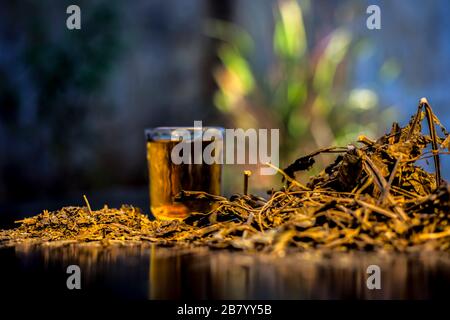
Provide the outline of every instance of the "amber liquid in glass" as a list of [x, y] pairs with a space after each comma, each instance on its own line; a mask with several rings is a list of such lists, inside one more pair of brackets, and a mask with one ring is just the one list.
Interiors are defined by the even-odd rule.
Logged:
[[[190, 212], [207, 212], [212, 209], [211, 205], [203, 200], [195, 200], [181, 203], [174, 201], [174, 196], [178, 194], [181, 190], [190, 191], [203, 191], [212, 194], [219, 195], [221, 184], [221, 164], [175, 164], [171, 160], [171, 152], [175, 145], [179, 143], [178, 141], [165, 140], [147, 141], [147, 154], [150, 183], [150, 208], [153, 215], [158, 219], [162, 220], [183, 219], [189, 216]], [[210, 141], [202, 141], [202, 150], [212, 142]], [[193, 142], [191, 152], [193, 155]]]

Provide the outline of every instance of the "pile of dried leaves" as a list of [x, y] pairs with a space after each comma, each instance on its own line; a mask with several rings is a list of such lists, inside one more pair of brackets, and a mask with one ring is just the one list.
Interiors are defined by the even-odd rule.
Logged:
[[[39, 215], [22, 220], [19, 228], [0, 232], [0, 243], [4, 245], [34, 242], [40, 243], [59, 240], [80, 242], [93, 241], [129, 243], [140, 242], [149, 242], [161, 245], [196, 246], [208, 246], [212, 248], [231, 248], [249, 251], [284, 253], [288, 250], [305, 250], [314, 248], [375, 250], [379, 249], [409, 251], [428, 249], [435, 250], [450, 250], [450, 185], [441, 179], [439, 154], [448, 154], [450, 136], [433, 113], [426, 99], [421, 99], [418, 111], [403, 129], [395, 122], [390, 132], [375, 141], [361, 135], [358, 140], [362, 147], [350, 146], [343, 148], [325, 148], [298, 159], [284, 170], [279, 170], [286, 182], [284, 189], [272, 193], [268, 199], [247, 195], [234, 195], [229, 199], [200, 192], [181, 192], [178, 201], [193, 200], [215, 202], [215, 209], [207, 213], [197, 213], [182, 221], [151, 221], [136, 208], [127, 205], [117, 209], [104, 208], [93, 212], [89, 207], [69, 207], [53, 212], [45, 211]], [[314, 157], [321, 153], [338, 153], [337, 158], [319, 174], [310, 178], [306, 186], [295, 180], [295, 172], [310, 169], [314, 162]], [[434, 162], [435, 173], [429, 173], [416, 164], [418, 160], [432, 158]], [[430, 135], [422, 133], [422, 121], [426, 117]], [[435, 126], [441, 129], [441, 138], [436, 132]]]

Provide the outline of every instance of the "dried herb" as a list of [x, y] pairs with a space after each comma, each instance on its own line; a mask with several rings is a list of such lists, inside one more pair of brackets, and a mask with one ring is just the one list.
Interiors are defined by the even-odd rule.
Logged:
[[[450, 250], [450, 185], [441, 179], [440, 166], [440, 154], [448, 154], [449, 134], [433, 113], [426, 99], [421, 99], [418, 110], [407, 126], [402, 128], [395, 122], [389, 133], [374, 141], [361, 135], [358, 140], [360, 147], [353, 145], [343, 148], [325, 148], [300, 158], [284, 170], [277, 169], [285, 180], [285, 186], [266, 199], [247, 194], [247, 186], [244, 187], [244, 194], [233, 195], [230, 199], [201, 192], [182, 191], [176, 199], [181, 202], [194, 199], [214, 203], [214, 209], [209, 212], [192, 213], [190, 217], [182, 221], [151, 221], [137, 209], [127, 206], [117, 209], [104, 208], [93, 212], [89, 206], [81, 208], [70, 207], [54, 212], [45, 211], [39, 215], [22, 220], [18, 229], [0, 231], [0, 240], [3, 245], [23, 242], [74, 241], [78, 242], [99, 241], [106, 243], [121, 243], [148, 242], [160, 245], [187, 246], [207, 246], [218, 249], [225, 248], [250, 251], [259, 251], [283, 254], [291, 250], [325, 249], [342, 250], [389, 250], [404, 251], [425, 250]], [[340, 153], [335, 160], [305, 185], [295, 179], [295, 172], [309, 169], [314, 163], [314, 156], [326, 152]], [[433, 158], [435, 173], [429, 173], [418, 165], [416, 161]], [[430, 135], [422, 134], [421, 122], [426, 117]], [[437, 134], [435, 126], [441, 127], [442, 137]], [[245, 172], [244, 180], [247, 185], [249, 172]]]

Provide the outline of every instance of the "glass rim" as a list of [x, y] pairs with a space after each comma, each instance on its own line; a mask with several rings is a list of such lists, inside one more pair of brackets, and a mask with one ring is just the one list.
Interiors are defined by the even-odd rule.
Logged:
[[172, 136], [171, 133], [177, 130], [184, 130], [189, 131], [191, 135], [196, 132], [210, 130], [212, 129], [218, 131], [223, 137], [225, 130], [223, 127], [213, 126], [204, 126], [200, 127], [186, 126], [161, 126], [159, 127], [147, 128], [144, 130], [147, 141], [159, 140], [157, 136], [158, 134], [162, 135], [166, 134], [169, 140]]

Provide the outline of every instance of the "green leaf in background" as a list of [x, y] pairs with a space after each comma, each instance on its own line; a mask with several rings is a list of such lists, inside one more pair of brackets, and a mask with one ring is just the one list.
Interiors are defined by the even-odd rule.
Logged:
[[343, 29], [337, 29], [331, 34], [329, 42], [320, 59], [317, 65], [315, 72], [314, 80], [313, 80], [315, 89], [319, 91], [329, 91], [332, 86], [337, 67], [342, 61], [347, 54], [352, 37], [350, 33]]
[[303, 103], [306, 97], [307, 93], [307, 89], [305, 83], [301, 82], [292, 82], [288, 84], [287, 97], [287, 102], [289, 105], [293, 105], [298, 106], [299, 103]]
[[245, 94], [252, 90], [254, 83], [252, 72], [248, 63], [246, 59], [240, 55], [240, 53], [232, 47], [228, 45], [223, 45], [219, 50], [218, 55], [227, 70], [235, 76], [237, 81], [238, 81], [237, 86], [242, 90], [242, 94]]
[[246, 30], [243, 29], [237, 25], [229, 22], [215, 19], [210, 19], [205, 22], [204, 28], [204, 32], [206, 36], [223, 41], [223, 42], [233, 46], [237, 50], [243, 54], [251, 52], [254, 48], [254, 44], [253, 40]]
[[224, 112], [228, 112], [235, 108], [237, 103], [252, 91], [254, 87], [254, 78], [250, 67], [246, 59], [231, 45], [225, 43], [218, 49], [218, 56], [223, 64], [224, 68], [217, 70], [214, 75], [220, 91], [215, 94], [214, 101], [217, 108]]
[[279, 1], [279, 19], [276, 19], [274, 37], [274, 49], [277, 54], [284, 58], [293, 59], [301, 57], [306, 52], [307, 42], [301, 8], [295, 0]]

